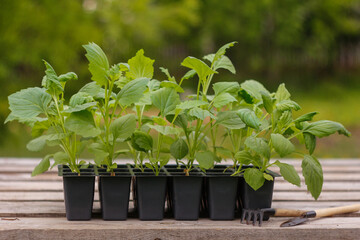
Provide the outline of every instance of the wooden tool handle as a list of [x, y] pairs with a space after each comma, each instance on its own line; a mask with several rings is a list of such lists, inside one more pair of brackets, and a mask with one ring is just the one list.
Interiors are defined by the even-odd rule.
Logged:
[[339, 207], [330, 208], [315, 210], [316, 214], [315, 218], [319, 218], [323, 217], [334, 216], [332, 215], [347, 213], [356, 212], [360, 210], [360, 204], [356, 204], [352, 205]]
[[287, 209], [283, 209], [277, 208], [276, 207], [274, 216], [279, 217], [298, 217], [302, 215], [302, 214], [306, 212], [307, 211], [301, 210]]

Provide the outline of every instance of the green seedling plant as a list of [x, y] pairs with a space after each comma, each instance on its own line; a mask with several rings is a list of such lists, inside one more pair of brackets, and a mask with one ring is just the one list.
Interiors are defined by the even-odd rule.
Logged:
[[110, 67], [107, 57], [100, 47], [93, 43], [84, 46], [87, 52], [86, 56], [89, 61], [89, 71], [91, 72], [93, 82], [86, 85], [81, 91], [82, 94], [94, 98], [96, 104], [93, 113], [97, 127], [102, 130], [95, 138], [93, 143], [88, 147], [90, 152], [94, 153], [96, 165], [106, 166], [111, 175], [115, 175], [114, 170], [117, 166], [114, 160], [121, 154], [125, 154], [130, 151], [128, 148], [118, 149], [119, 144], [124, 143], [130, 144], [131, 139], [137, 127], [137, 117], [131, 109], [141, 100], [146, 90], [151, 76], [143, 73], [144, 64], [140, 59], [144, 57], [142, 50], [132, 59], [125, 63], [119, 63]]
[[46, 171], [50, 168], [50, 159], [54, 160], [52, 167], [58, 164], [65, 164], [74, 172], [80, 174], [80, 169], [88, 166], [84, 160], [80, 160], [79, 156], [87, 143], [87, 138], [95, 136], [101, 131], [95, 125], [94, 120], [91, 113], [91, 109], [94, 105], [91, 98], [80, 98], [77, 93], [70, 98], [69, 105], [65, 105], [64, 92], [65, 86], [68, 81], [77, 79], [77, 75], [71, 72], [58, 76], [52, 66], [44, 60], [46, 68], [45, 75], [42, 81], [42, 87], [32, 87], [16, 92], [8, 97], [11, 112], [5, 122], [16, 120], [31, 127], [33, 139], [26, 145], [29, 151], [41, 151], [46, 145], [51, 147], [58, 146], [62, 149], [55, 153], [46, 155], [35, 168], [32, 173], [32, 177]]
[[[185, 172], [187, 176], [194, 167], [195, 160], [199, 163], [199, 167], [204, 170], [213, 167], [214, 163], [219, 160], [216, 154], [216, 146], [215, 142], [217, 137], [217, 126], [215, 122], [217, 117], [217, 112], [230, 103], [236, 101], [232, 93], [234, 93], [234, 85], [238, 87], [237, 83], [222, 82], [214, 84], [215, 95], [209, 95], [208, 91], [211, 85], [214, 75], [218, 73], [217, 69], [225, 69], [235, 74], [234, 66], [231, 61], [225, 54], [227, 49], [233, 46], [236, 42], [232, 42], [223, 46], [214, 54], [210, 54], [204, 57], [204, 60], [208, 61], [210, 65], [201, 60], [194, 57], [188, 57], [184, 59], [181, 65], [191, 69], [185, 75], [181, 80], [179, 84], [180, 88], [183, 81], [187, 79], [193, 79], [196, 75], [198, 80], [196, 95], [190, 96], [190, 100], [183, 101], [176, 106], [173, 112], [170, 112], [166, 117], [173, 125], [182, 129], [182, 133], [172, 144], [169, 151], [176, 160], [178, 165], [182, 164], [185, 168]], [[209, 146], [212, 143], [214, 151], [211, 151]], [[211, 135], [211, 143], [208, 136]], [[186, 163], [183, 159], [187, 159]]]
[[[301, 156], [302, 160], [302, 172], [308, 190], [316, 200], [321, 193], [323, 182], [323, 174], [321, 165], [318, 159], [313, 155], [316, 145], [316, 139], [328, 136], [337, 132], [346, 136], [350, 136], [350, 132], [340, 123], [327, 120], [312, 121], [317, 112], [311, 112], [294, 119], [293, 112], [300, 110], [300, 106], [290, 98], [291, 96], [284, 84], [280, 84], [276, 92], [271, 93], [261, 84], [253, 80], [248, 80], [241, 84], [240, 96], [242, 96], [240, 104], [248, 107], [237, 110], [237, 114], [246, 125], [244, 131], [247, 135], [242, 139], [244, 147], [234, 155], [240, 165], [252, 165], [252, 167], [244, 168], [238, 168], [236, 174], [243, 173], [246, 182], [255, 190], [259, 189], [263, 185], [266, 180], [273, 181], [273, 175], [269, 168], [275, 166], [280, 169], [280, 173], [285, 180], [297, 186], [300, 186], [300, 177], [293, 166], [275, 159], [289, 156], [291, 154]], [[305, 145], [307, 152], [305, 153], [298, 151], [292, 142], [296, 138], [299, 143]]]

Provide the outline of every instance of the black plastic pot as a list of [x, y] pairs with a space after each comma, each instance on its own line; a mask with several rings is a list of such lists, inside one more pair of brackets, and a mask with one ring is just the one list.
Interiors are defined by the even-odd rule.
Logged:
[[207, 171], [206, 178], [207, 200], [207, 206], [210, 220], [233, 220], [235, 217], [236, 203], [237, 197], [238, 181], [239, 177], [231, 176], [232, 171], [227, 171], [225, 172], [221, 171], [211, 170]]
[[93, 168], [83, 169], [80, 170], [80, 176], [76, 173], [72, 173], [67, 166], [58, 165], [59, 175], [64, 177], [63, 178], [64, 196], [66, 212], [66, 216], [68, 220], [89, 220], [91, 219], [93, 203], [94, 196], [94, 192], [95, 176]]
[[102, 212], [102, 216], [104, 220], [125, 220], [127, 219], [129, 204], [130, 187], [132, 175], [130, 174], [129, 169], [127, 165], [118, 165], [118, 168], [114, 169], [113, 176], [110, 172], [106, 172], [106, 168], [98, 170], [99, 174], [99, 191], [100, 201]]
[[172, 186], [170, 187], [171, 195], [171, 204], [173, 212], [173, 215], [176, 220], [197, 220], [199, 217], [201, 198], [202, 192], [203, 178], [203, 174], [199, 172], [190, 173], [190, 176], [185, 176], [185, 174], [181, 172], [170, 172], [171, 177], [171, 181]]
[[151, 172], [135, 172], [134, 185], [134, 189], [133, 193], [135, 202], [134, 203], [140, 220], [162, 220], [164, 216], [165, 199], [166, 195], [167, 176], [163, 173], [160, 173], [159, 176], [155, 176], [155, 174]]
[[[239, 191], [239, 195], [241, 200], [241, 205], [243, 209], [251, 209], [253, 210], [265, 208], [271, 208], [273, 192], [274, 181], [265, 181], [263, 186], [261, 187], [256, 191], [249, 186], [245, 181], [244, 177], [240, 177]], [[268, 220], [269, 218], [268, 216], [264, 216], [264, 221]]]

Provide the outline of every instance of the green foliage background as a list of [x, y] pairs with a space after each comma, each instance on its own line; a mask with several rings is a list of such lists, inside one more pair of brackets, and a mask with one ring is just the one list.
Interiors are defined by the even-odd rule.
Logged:
[[[2, 123], [8, 113], [7, 95], [26, 87], [40, 85], [44, 70], [41, 59], [45, 59], [52, 64], [59, 74], [70, 71], [76, 72], [80, 80], [67, 86], [69, 92], [74, 92], [90, 78], [82, 45], [93, 41], [101, 46], [113, 62], [125, 61], [134, 55], [138, 49], [143, 48], [147, 56], [156, 59], [155, 66], [166, 66], [174, 76], [179, 76], [185, 72], [185, 68], [180, 67], [180, 63], [186, 56], [191, 55], [199, 57], [214, 51], [225, 43], [232, 41], [239, 42], [228, 54], [234, 63], [237, 71], [236, 77], [222, 73], [223, 78], [214, 80], [234, 80], [257, 79], [272, 90], [281, 82], [285, 82], [291, 92], [295, 92], [294, 99], [306, 108], [302, 112], [318, 110], [321, 118], [330, 119], [341, 122], [352, 130], [353, 137], [346, 140], [333, 137], [320, 144], [317, 156], [328, 157], [359, 157], [360, 151], [356, 146], [359, 142], [360, 128], [360, 112], [357, 105], [360, 99], [360, 11], [360, 2], [355, 0], [306, 0], [302, 1], [248, 0], [176, 0], [64, 0], [60, 1], [46, 0], [1, 0], [0, 5], [0, 86], [2, 90], [0, 97], [0, 119]], [[31, 136], [25, 137], [24, 128], [15, 124], [5, 125], [1, 124], [0, 156], [32, 156], [25, 149], [25, 143]], [[155, 78], [160, 76], [160, 71], [155, 69]], [[190, 82], [187, 86], [190, 90], [194, 87]]]

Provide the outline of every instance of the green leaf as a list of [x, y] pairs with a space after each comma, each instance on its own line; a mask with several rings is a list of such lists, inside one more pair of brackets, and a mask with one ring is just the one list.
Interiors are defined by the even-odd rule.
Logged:
[[168, 69], [162, 67], [158, 68], [165, 74], [170, 82], [172, 82], [176, 83], [176, 81], [174, 77], [170, 75], [170, 74], [168, 70]]
[[234, 93], [238, 91], [240, 87], [239, 83], [237, 82], [219, 82], [214, 84], [213, 85], [213, 89], [215, 93], [215, 95], [218, 95], [225, 92], [232, 93]]
[[219, 112], [217, 115], [217, 119], [215, 124], [218, 124], [223, 126], [229, 129], [241, 129], [246, 127], [245, 123], [241, 120], [240, 116], [234, 111], [226, 111], [222, 112]]
[[35, 122], [36, 118], [39, 114], [46, 113], [49, 104], [51, 100], [50, 94], [46, 93], [44, 89], [39, 88], [29, 88], [22, 90], [10, 95], [8, 98], [9, 102], [9, 108], [11, 111], [11, 118], [6, 119], [5, 123], [13, 120], [17, 120], [21, 122], [25, 122], [31, 120]]
[[215, 97], [213, 100], [213, 104], [215, 108], [219, 108], [224, 106], [232, 102], [236, 102], [237, 100], [231, 94], [224, 92], [216, 96]]
[[88, 146], [88, 148], [89, 152], [93, 154], [94, 154], [94, 162], [98, 165], [104, 164], [108, 164], [106, 161], [109, 154], [107, 147], [102, 143], [93, 143]]
[[246, 147], [252, 150], [258, 154], [268, 159], [270, 158], [270, 148], [265, 140], [261, 138], [257, 138], [252, 136], [249, 136], [245, 141], [244, 143]]
[[217, 157], [215, 156], [213, 152], [209, 151], [205, 151], [201, 152], [196, 152], [195, 157], [195, 158], [199, 164], [199, 167], [206, 169], [212, 168], [214, 164], [217, 160]]
[[220, 48], [219, 49], [216, 53], [214, 57], [213, 62], [215, 62], [219, 60], [226, 52], [227, 49], [233, 46], [238, 42], [235, 41], [233, 42], [231, 42], [224, 45]]
[[303, 133], [304, 138], [305, 142], [306, 149], [308, 149], [310, 155], [312, 155], [315, 149], [316, 145], [316, 137], [313, 135], [309, 133]]
[[269, 93], [261, 91], [260, 93], [261, 93], [263, 104], [266, 111], [271, 114], [273, 111], [273, 101]]
[[69, 117], [66, 119], [64, 124], [67, 129], [81, 136], [86, 137], [93, 137], [97, 136], [101, 133], [100, 129], [96, 128], [92, 114], [88, 111], [84, 110], [83, 111], [75, 112], [71, 113]]
[[62, 133], [51, 133], [51, 132], [49, 133], [41, 136], [31, 140], [26, 146], [28, 150], [33, 151], [39, 151], [43, 149], [47, 142], [53, 141], [60, 140], [66, 137], [66, 134]]
[[209, 66], [202, 61], [196, 58], [192, 57], [188, 56], [190, 57], [185, 58], [181, 64], [181, 65], [189, 68], [195, 70], [199, 77], [199, 80], [203, 82], [204, 82], [206, 78], [208, 75], [217, 73], [217, 72], [212, 70]]
[[184, 92], [183, 88], [180, 87], [176, 82], [166, 81], [162, 81], [161, 83], [160, 81], [160, 86], [163, 87], [173, 88], [178, 92], [182, 93]]
[[153, 141], [152, 137], [148, 134], [144, 132], [139, 131], [135, 131], [132, 136], [131, 139], [131, 141], [132, 147], [138, 151], [140, 151], [147, 152], [152, 150], [153, 146]]
[[61, 74], [58, 78], [58, 79], [62, 84], [63, 87], [67, 81], [72, 80], [78, 80], [78, 75], [77, 77], [76, 73], [72, 72], [69, 72], [65, 74]]
[[101, 86], [104, 86], [108, 84], [108, 79], [109, 63], [107, 58], [105, 54], [102, 50], [97, 44], [93, 43], [89, 43], [89, 44], [83, 46], [87, 52], [85, 56], [86, 56], [89, 62], [89, 71], [90, 71], [92, 75], [91, 79]]
[[86, 93], [93, 97], [97, 96], [100, 92], [101, 88], [102, 87], [95, 82], [90, 82], [92, 83], [89, 83], [83, 86], [79, 91], [79, 93], [82, 92], [82, 93]]
[[153, 125], [148, 125], [150, 128], [155, 130], [160, 133], [164, 135], [179, 135], [182, 131], [181, 129], [169, 126]]
[[269, 181], [273, 181], [274, 179], [271, 175], [264, 172], [263, 175], [265, 179]]
[[121, 90], [116, 97], [119, 102], [122, 106], [128, 106], [140, 100], [143, 96], [148, 84], [149, 80], [148, 78], [139, 78], [134, 80], [133, 80], [126, 84]]
[[[229, 71], [234, 74], [236, 73], [235, 67], [234, 66], [230, 59], [226, 56], [221, 56], [220, 59], [219, 59], [214, 63], [213, 68], [214, 70], [221, 69], [225, 69]], [[208, 60], [211, 62], [213, 62], [215, 55], [216, 54], [209, 54], [204, 57], [204, 59]]]
[[250, 95], [254, 98], [258, 100], [258, 101], [262, 100], [262, 97], [261, 92], [264, 92], [270, 94], [268, 90], [260, 83], [254, 80], [247, 80], [241, 84], [240, 87], [244, 90]]
[[271, 136], [271, 142], [275, 150], [280, 156], [280, 157], [284, 157], [294, 152], [295, 151], [295, 147], [291, 142], [291, 141], [286, 138], [282, 135], [280, 134], [276, 134], [272, 133]]
[[172, 156], [176, 159], [182, 160], [180, 159], [182, 159], [188, 154], [189, 150], [187, 143], [181, 138], [180, 138], [171, 144], [170, 148], [170, 152]]
[[31, 136], [35, 138], [41, 136], [44, 132], [46, 130], [50, 127], [50, 123], [48, 119], [40, 121], [35, 122], [31, 130]]
[[50, 166], [50, 159], [52, 156], [52, 154], [48, 154], [50, 155], [46, 155], [35, 168], [32, 172], [31, 177], [32, 175], [32, 177], [40, 174], [48, 170]]
[[346, 136], [351, 136], [351, 133], [341, 124], [340, 123], [327, 120], [321, 120], [319, 121], [310, 123], [310, 124], [306, 126], [303, 130], [303, 132], [306, 132], [316, 136], [320, 138], [323, 137], [328, 136], [337, 132]]
[[322, 190], [323, 180], [323, 173], [321, 165], [319, 161], [314, 157], [309, 155], [305, 155], [303, 160], [302, 163], [302, 172], [305, 179], [305, 183], [306, 183], [308, 191], [310, 191], [311, 195], [313, 196], [315, 200], [317, 200]]
[[59, 164], [63, 164], [65, 165], [70, 163], [70, 160], [68, 155], [64, 152], [60, 151], [61, 152], [58, 152], [53, 155], [54, 163], [52, 166], [52, 167], [57, 165]]
[[291, 124], [292, 120], [292, 112], [290, 111], [283, 111], [277, 123], [277, 127], [281, 132], [284, 128], [285, 129]]
[[320, 112], [311, 112], [306, 114], [305, 114], [301, 116], [294, 120], [294, 122], [298, 123], [306, 121], [312, 121], [313, 117]]
[[193, 70], [189, 70], [182, 78], [182, 80], [186, 80], [193, 77], [195, 74], [196, 76], [196, 71], [192, 69]]
[[185, 131], [183, 132], [187, 132], [188, 125], [188, 121], [186, 115], [184, 114], [179, 114], [176, 118], [174, 122], [173, 121], [173, 120], [175, 116], [170, 114], [171, 115], [167, 115], [166, 118], [168, 121], [172, 123], [173, 122], [176, 126], [180, 127]]
[[118, 118], [110, 124], [110, 130], [113, 135], [114, 139], [118, 139], [124, 140], [128, 138], [132, 135], [136, 128], [136, 119], [135, 115], [131, 114], [128, 114], [124, 116]]
[[176, 106], [176, 109], [186, 110], [187, 109], [191, 109], [195, 107], [203, 106], [208, 104], [207, 102], [200, 100], [187, 100], [189, 101], [184, 101], [180, 103], [180, 104]]
[[300, 187], [301, 182], [300, 178], [298, 174], [293, 166], [285, 163], [282, 163], [278, 161], [276, 161], [275, 164], [280, 168], [280, 172], [284, 179], [290, 183]]
[[153, 77], [154, 69], [153, 65], [155, 60], [153, 60], [149, 58], [144, 56], [144, 50], [142, 49], [138, 51], [134, 57], [128, 60], [128, 63], [130, 67], [130, 72], [129, 70], [130, 77], [134, 79], [139, 78], [147, 78], [151, 79]]
[[275, 94], [275, 99], [276, 97], [277, 102], [280, 102], [284, 100], [289, 100], [291, 96], [291, 95], [286, 88], [284, 83], [283, 83], [281, 84], [280, 84]]
[[235, 159], [240, 163], [238, 164], [250, 165], [253, 160], [253, 158], [249, 152], [245, 150], [244, 150], [237, 152], [234, 157], [235, 157]]
[[69, 113], [82, 111], [88, 109], [88, 108], [96, 106], [98, 104], [95, 102], [88, 102], [90, 103], [86, 103], [79, 105], [77, 105], [73, 107], [71, 107], [63, 111], [64, 112]]
[[300, 110], [301, 108], [297, 103], [291, 100], [284, 100], [280, 102], [279, 101], [276, 105], [276, 107], [279, 111], [283, 111], [292, 110], [292, 109], [296, 111]]
[[196, 107], [191, 109], [190, 110], [188, 114], [189, 114], [189, 115], [199, 119], [203, 120], [207, 117], [215, 118], [216, 117], [207, 110], [204, 110], [200, 108]]
[[237, 113], [243, 122], [248, 126], [257, 130], [259, 130], [259, 129], [261, 122], [258, 118], [254, 112], [249, 109], [241, 109], [237, 111]]
[[153, 103], [153, 105], [159, 109], [160, 111], [161, 116], [165, 116], [171, 113], [175, 110], [177, 105], [181, 102], [179, 96], [173, 88], [162, 88], [160, 89], [155, 91], [151, 93], [151, 99]]
[[246, 168], [244, 172], [244, 178], [247, 184], [256, 191], [257, 190], [261, 187], [262, 187], [265, 181], [265, 179], [263, 173], [259, 169], [255, 168]]
[[48, 93], [54, 96], [58, 95], [64, 91], [64, 89], [61, 83], [60, 82], [58, 77], [55, 71], [49, 63], [44, 60], [43, 60], [46, 67], [45, 74], [46, 72], [46, 76], [44, 77], [42, 85], [46, 88]]

